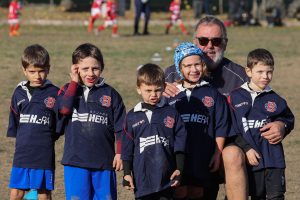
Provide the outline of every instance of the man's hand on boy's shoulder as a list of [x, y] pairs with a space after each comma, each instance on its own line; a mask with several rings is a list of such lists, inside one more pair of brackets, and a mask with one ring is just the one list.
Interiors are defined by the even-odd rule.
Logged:
[[117, 171], [119, 171], [123, 169], [123, 166], [121, 158], [121, 154], [116, 154], [113, 161], [113, 168]]
[[176, 96], [180, 91], [179, 90], [176, 86], [179, 84], [175, 83], [170, 83], [166, 82], [165, 89], [163, 93], [163, 97], [164, 96], [168, 98]]
[[71, 66], [71, 70], [70, 74], [71, 80], [77, 83], [79, 82], [79, 77], [78, 66], [75, 64], [74, 64]]
[[268, 140], [269, 143], [272, 144], [277, 144], [281, 142], [283, 140], [285, 132], [285, 127], [283, 122], [279, 121], [276, 121], [268, 123], [260, 129], [261, 133], [261, 136]]
[[180, 185], [181, 172], [179, 170], [175, 170], [172, 174], [170, 178], [170, 179], [172, 182], [171, 187], [176, 187]]

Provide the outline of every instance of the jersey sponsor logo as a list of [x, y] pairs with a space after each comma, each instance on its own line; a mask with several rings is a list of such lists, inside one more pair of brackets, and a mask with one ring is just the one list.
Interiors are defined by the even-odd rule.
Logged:
[[94, 113], [78, 113], [76, 109], [74, 109], [72, 116], [72, 122], [78, 121], [81, 122], [91, 122], [101, 124], [107, 125], [108, 123], [108, 119], [107, 115], [103, 113], [104, 114]]
[[45, 99], [44, 102], [47, 108], [53, 108], [55, 104], [56, 101], [55, 98], [51, 97], [49, 97]]
[[209, 117], [204, 115], [198, 114], [181, 114], [181, 117], [184, 122], [184, 123], [191, 122], [199, 123], [208, 125], [209, 121]]
[[169, 116], [167, 116], [164, 120], [164, 122], [165, 126], [169, 128], [173, 128], [175, 120], [173, 120], [175, 119]]
[[275, 102], [268, 101], [265, 105], [264, 105], [266, 110], [269, 112], [275, 112], [277, 110], [277, 106]]
[[144, 123], [145, 122], [144, 118], [143, 120], [141, 120], [132, 125], [132, 128], [134, 128]]
[[245, 133], [250, 129], [256, 128], [260, 128], [264, 126], [266, 123], [267, 125], [267, 119], [257, 120], [250, 120], [244, 117], [242, 117], [243, 128], [244, 128]]
[[212, 97], [206, 96], [202, 98], [202, 101], [205, 106], [209, 108], [213, 106], [214, 104], [214, 99]]
[[36, 124], [49, 125], [50, 123], [50, 117], [46, 116], [38, 117], [38, 115], [28, 114], [20, 114], [20, 118], [19, 122], [22, 123], [31, 123]]
[[100, 99], [100, 101], [102, 105], [102, 106], [106, 107], [110, 107], [111, 103], [111, 97], [106, 95], [103, 95]]
[[146, 147], [147, 147], [157, 144], [163, 144], [164, 147], [169, 146], [169, 139], [166, 138], [161, 136], [155, 135], [154, 136], [150, 136], [145, 138], [140, 137], [140, 153], [143, 153]]
[[237, 108], [239, 107], [244, 106], [245, 106], [249, 104], [248, 102], [242, 102], [233, 106]]

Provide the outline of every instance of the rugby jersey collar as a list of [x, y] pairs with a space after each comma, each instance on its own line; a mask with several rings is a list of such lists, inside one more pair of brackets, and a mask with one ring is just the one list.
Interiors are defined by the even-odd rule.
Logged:
[[[30, 101], [32, 97], [32, 96], [29, 91], [29, 90], [26, 85], [29, 81], [28, 80], [26, 81], [21, 81], [17, 86], [17, 87], [19, 86], [25, 91], [26, 91], [27, 96], [29, 100]], [[48, 86], [48, 85], [52, 85], [52, 82], [47, 79], [46, 79], [42, 87], [38, 87], [40, 88], [44, 88]]]
[[249, 82], [245, 82], [241, 87], [242, 88], [249, 92], [250, 93], [256, 93], [258, 95], [262, 93], [267, 93], [272, 91], [272, 88], [268, 85], [264, 90], [260, 91], [256, 91], [252, 90], [249, 86]]
[[[198, 83], [197, 83], [195, 87], [201, 87], [205, 85], [209, 85], [210, 84], [206, 81], [202, 80]], [[188, 90], [186, 89], [188, 88], [185, 88], [184, 89], [183, 84], [178, 84], [177, 87], [180, 91], [181, 92]]]
[[[135, 106], [133, 111], [135, 112], [139, 112], [140, 111], [145, 112], [149, 110], [147, 109], [142, 107], [142, 103], [144, 102], [140, 102]], [[160, 108], [164, 106], [164, 104], [165, 104], [163, 100], [161, 100], [157, 105], [156, 103], [156, 107]]]

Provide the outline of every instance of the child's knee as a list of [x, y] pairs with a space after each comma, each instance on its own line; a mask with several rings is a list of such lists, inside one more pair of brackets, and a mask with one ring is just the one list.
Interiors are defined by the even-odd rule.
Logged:
[[284, 200], [284, 192], [274, 192], [276, 193], [267, 194], [267, 198], [265, 199], [270, 200]]
[[10, 198], [10, 200], [22, 200], [25, 193], [25, 191], [23, 190], [15, 189], [11, 189]]
[[174, 194], [175, 199], [181, 200], [179, 199], [184, 199], [186, 198], [188, 193], [187, 188], [186, 186], [180, 186], [176, 188]]
[[188, 187], [188, 197], [191, 199], [195, 199], [202, 198], [204, 193], [203, 187], [197, 186], [190, 186], [192, 187]]
[[39, 189], [38, 192], [38, 199], [41, 200], [51, 200], [51, 191], [43, 189]]

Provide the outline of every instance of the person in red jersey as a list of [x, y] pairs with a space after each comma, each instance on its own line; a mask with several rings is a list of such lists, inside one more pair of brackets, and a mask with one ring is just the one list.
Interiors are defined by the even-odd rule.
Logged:
[[13, 37], [14, 36], [18, 36], [20, 35], [19, 30], [20, 27], [19, 18], [21, 6], [19, 1], [17, 0], [12, 0], [10, 3], [9, 7], [8, 18], [8, 23], [10, 28], [9, 31], [9, 36]]

